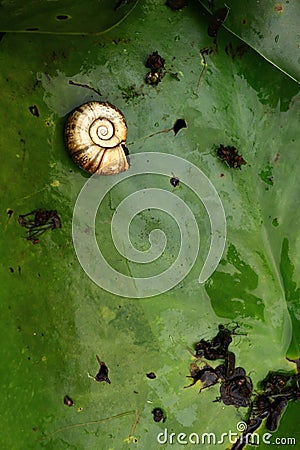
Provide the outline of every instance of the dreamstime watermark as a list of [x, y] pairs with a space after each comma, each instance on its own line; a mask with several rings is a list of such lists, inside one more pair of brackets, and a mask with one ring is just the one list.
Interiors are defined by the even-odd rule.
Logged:
[[184, 279], [192, 268], [198, 255], [200, 238], [197, 222], [189, 206], [178, 196], [169, 190], [159, 189], [154, 187], [136, 190], [119, 203], [115, 211], [111, 223], [111, 234], [115, 248], [127, 261], [143, 264], [153, 262], [162, 255], [166, 245], [166, 237], [164, 231], [159, 229], [152, 230], [149, 236], [150, 248], [146, 251], [139, 251], [132, 245], [129, 234], [130, 223], [136, 215], [150, 208], [163, 211], [171, 216], [176, 222], [180, 231], [181, 238], [180, 247], [176, 260], [168, 268], [158, 275], [146, 277], [130, 277], [115, 270], [106, 260], [100, 250], [95, 235], [95, 225], [96, 215], [102, 201], [107, 193], [121, 182], [131, 177], [153, 174], [168, 176], [173, 173], [179, 178], [182, 183], [190, 188], [204, 205], [210, 221], [210, 236], [205, 236], [210, 242], [210, 247], [199, 277], [199, 283], [204, 283], [215, 270], [222, 256], [226, 239], [226, 220], [223, 206], [219, 196], [211, 181], [207, 177], [198, 167], [183, 158], [163, 153], [154, 153], [149, 152], [130, 155], [131, 166], [129, 170], [115, 176], [100, 176], [94, 175], [88, 179], [78, 196], [74, 209], [72, 226], [73, 242], [78, 259], [86, 274], [100, 287], [116, 295], [133, 298], [143, 298], [155, 296], [171, 289]]
[[296, 446], [296, 437], [275, 437], [270, 433], [264, 433], [261, 435], [254, 433], [246, 435], [240, 435], [247, 430], [247, 425], [244, 421], [237, 422], [237, 431], [230, 430], [219, 435], [213, 432], [206, 432], [201, 434], [195, 433], [185, 434], [187, 433], [179, 433], [171, 432], [166, 428], [157, 435], [157, 442], [162, 445], [167, 444], [174, 444], [185, 445], [189, 444], [200, 445], [237, 444], [240, 442], [249, 445], [257, 446], [261, 444], [272, 445], [283, 445]]

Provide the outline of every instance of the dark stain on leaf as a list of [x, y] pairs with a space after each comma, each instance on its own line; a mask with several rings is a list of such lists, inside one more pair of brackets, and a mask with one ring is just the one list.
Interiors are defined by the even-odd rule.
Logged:
[[163, 410], [160, 408], [154, 408], [152, 412], [153, 416], [153, 420], [156, 422], [160, 422], [160, 421], [164, 422], [166, 421], [166, 417]]
[[225, 53], [232, 58], [233, 61], [236, 58], [234, 57], [238, 57], [241, 59], [247, 51], [248, 51], [249, 47], [248, 45], [243, 43], [243, 44], [238, 45], [234, 48], [231, 42], [225, 46]]
[[187, 6], [188, 4], [188, 0], [167, 0], [166, 5], [173, 10], [180, 10]]

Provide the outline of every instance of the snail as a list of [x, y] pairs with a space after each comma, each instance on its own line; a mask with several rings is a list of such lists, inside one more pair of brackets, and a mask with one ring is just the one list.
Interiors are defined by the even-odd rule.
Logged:
[[97, 102], [93, 101], [82, 105], [76, 108], [70, 115], [67, 120], [65, 128], [65, 138], [66, 146], [74, 162], [80, 167], [90, 173], [101, 175], [113, 175], [128, 169], [129, 165], [125, 154], [126, 146], [127, 128], [125, 118], [119, 109], [107, 102]]

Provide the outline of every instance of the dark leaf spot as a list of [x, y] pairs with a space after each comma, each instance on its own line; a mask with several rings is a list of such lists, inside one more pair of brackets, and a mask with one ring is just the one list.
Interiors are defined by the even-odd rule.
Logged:
[[32, 105], [34, 106], [30, 106], [29, 109], [30, 113], [35, 116], [38, 117], [39, 117], [39, 113], [38, 109], [36, 105]]

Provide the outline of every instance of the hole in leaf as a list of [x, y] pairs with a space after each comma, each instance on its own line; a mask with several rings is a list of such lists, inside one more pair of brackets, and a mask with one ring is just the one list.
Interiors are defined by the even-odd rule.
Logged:
[[38, 109], [36, 105], [32, 105], [34, 106], [30, 106], [29, 109], [30, 113], [35, 116], [38, 117], [39, 117], [39, 113]]
[[67, 20], [71, 18], [71, 16], [67, 15], [57, 15], [56, 18], [56, 20]]
[[187, 126], [187, 125], [184, 119], [177, 119], [173, 127], [174, 134], [176, 135], [182, 128], [186, 128]]

